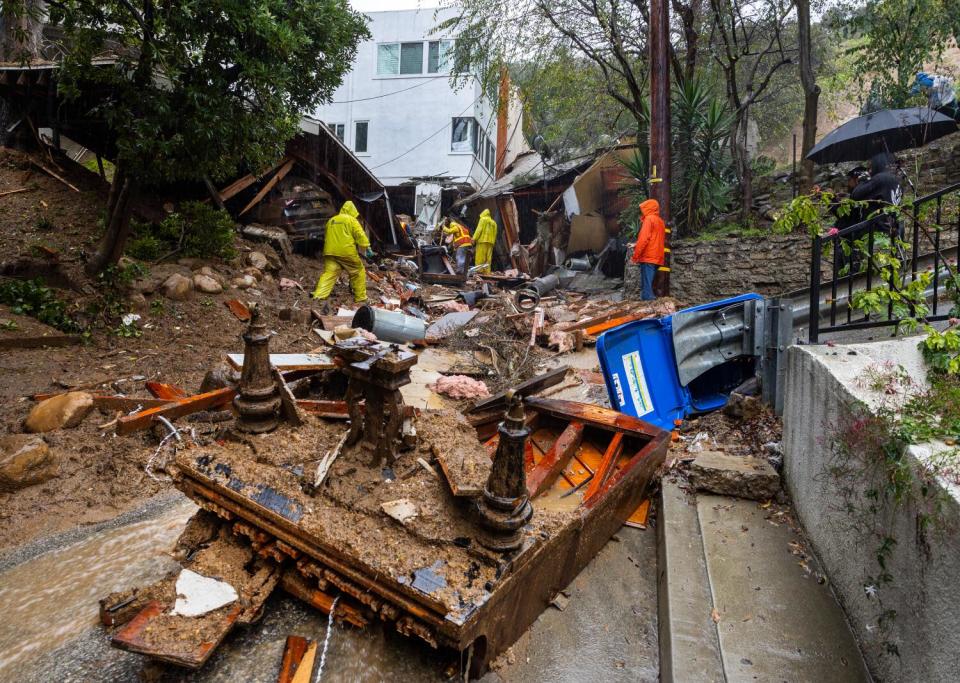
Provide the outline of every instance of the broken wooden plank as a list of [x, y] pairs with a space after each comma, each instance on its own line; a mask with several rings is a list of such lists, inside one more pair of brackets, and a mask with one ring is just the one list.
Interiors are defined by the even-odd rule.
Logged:
[[178, 386], [161, 382], [147, 381], [145, 384], [146, 390], [152, 394], [155, 398], [162, 399], [169, 401], [173, 401], [188, 397], [187, 392]]
[[113, 636], [112, 643], [121, 649], [146, 655], [159, 660], [196, 670], [205, 663], [236, 622], [242, 608], [239, 603], [229, 610], [225, 610], [214, 616], [217, 622], [207, 625], [214, 627], [204, 629], [207, 640], [200, 640], [195, 630], [186, 628], [192, 619], [184, 617], [184, 633], [195, 637], [195, 641], [183, 640], [168, 648], [157, 647], [151, 643], [149, 634], [153, 624], [167, 611], [159, 601], [151, 601], [127, 624]]
[[31, 349], [47, 347], [61, 347], [75, 345], [82, 343], [83, 339], [82, 335], [72, 334], [50, 334], [52, 335], [29, 336], [25, 337], [21, 336], [12, 336], [0, 338], [0, 350], [23, 349]]
[[583, 496], [584, 501], [587, 501], [594, 497], [600, 490], [613, 471], [617, 460], [622, 453], [623, 445], [623, 433], [618, 431], [613, 436], [606, 449], [602, 460], [595, 472]]
[[[553, 386], [561, 382], [570, 368], [566, 364], [555, 369], [527, 380], [512, 388], [519, 397], [526, 397]], [[494, 407], [505, 406], [506, 390], [493, 396], [475, 403], [469, 412], [473, 413], [488, 410]]]
[[277, 683], [290, 683], [292, 679], [294, 672], [302, 660], [310, 641], [300, 636], [292, 635], [288, 635], [287, 637], [280, 669], [278, 676]]
[[335, 419], [350, 419], [349, 410], [346, 401], [328, 400], [321, 400], [299, 399], [297, 402], [298, 407], [304, 412], [321, 417]]
[[251, 312], [245, 304], [236, 299], [232, 299], [224, 302], [224, 303], [233, 315], [242, 322], [248, 322], [251, 318]]
[[241, 192], [248, 187], [257, 181], [257, 177], [251, 174], [248, 174], [235, 181], [223, 189], [218, 192], [221, 201], [225, 202]]
[[266, 195], [270, 192], [277, 183], [285, 177], [293, 167], [295, 161], [291, 160], [287, 160], [264, 186], [238, 214], [238, 216], [241, 216], [261, 202]]
[[298, 409], [297, 401], [282, 374], [276, 367], [272, 367], [271, 369], [280, 394], [281, 402], [281, 414], [283, 418], [293, 426], [298, 427], [303, 425], [303, 419]]
[[236, 389], [227, 387], [188, 397], [137, 413], [133, 415], [120, 418], [117, 424], [117, 435], [125, 435], [149, 427], [157, 417], [161, 416], [169, 419], [173, 419], [229, 403], [236, 394]]
[[[271, 365], [281, 371], [310, 370], [319, 371], [333, 369], [335, 365], [332, 358], [326, 354], [314, 353], [300, 353], [296, 354], [270, 354], [270, 361]], [[227, 354], [228, 361], [236, 369], [242, 369], [244, 354]]]
[[318, 643], [314, 640], [309, 646], [294, 674], [291, 683], [311, 683], [313, 679], [313, 675], [318, 647]]
[[343, 326], [352, 327], [353, 316], [334, 316], [322, 315], [315, 309], [311, 309], [311, 314], [316, 321], [319, 322], [324, 330], [332, 331], [337, 327]]
[[41, 170], [62, 183], [75, 192], [80, 193], [81, 190], [56, 173], [37, 161], [31, 158], [30, 162]]
[[541, 460], [527, 475], [527, 487], [530, 497], [533, 498], [550, 488], [581, 444], [585, 426], [582, 422], [571, 421], [557, 439]]
[[651, 502], [650, 498], [646, 498], [623, 524], [626, 526], [646, 530]]
[[642, 314], [634, 314], [618, 317], [586, 327], [584, 331], [588, 335], [594, 336], [606, 331], [625, 324], [650, 317], [647, 312]]

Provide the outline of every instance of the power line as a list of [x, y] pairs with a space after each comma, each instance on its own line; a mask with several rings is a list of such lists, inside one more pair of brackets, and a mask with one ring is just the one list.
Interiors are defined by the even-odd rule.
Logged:
[[[445, 125], [429, 136], [396, 157], [380, 164], [369, 169], [371, 171], [394, 162], [395, 161], [405, 156], [448, 128], [452, 125], [452, 119], [445, 124]], [[478, 103], [483, 96], [481, 95], [456, 116], [461, 116]]]
[[351, 100], [329, 102], [330, 105], [341, 104], [347, 104], [375, 100], [387, 97], [414, 89], [430, 83], [433, 79], [421, 81], [422, 82], [404, 89], [394, 91], [376, 96]]

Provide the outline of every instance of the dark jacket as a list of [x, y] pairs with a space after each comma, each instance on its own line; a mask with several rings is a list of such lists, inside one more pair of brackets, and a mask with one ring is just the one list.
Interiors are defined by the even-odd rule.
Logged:
[[[851, 193], [851, 199], [869, 202], [864, 213], [867, 217], [891, 205], [898, 206], [902, 199], [902, 191], [899, 180], [895, 174], [888, 169], [889, 157], [885, 154], [877, 154], [871, 161], [871, 179], [858, 185]], [[877, 217], [877, 224], [892, 229], [896, 226], [896, 218], [890, 214]]]

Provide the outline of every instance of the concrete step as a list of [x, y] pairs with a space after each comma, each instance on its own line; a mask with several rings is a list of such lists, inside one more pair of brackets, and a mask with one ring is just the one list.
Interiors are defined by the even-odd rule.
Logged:
[[791, 552], [805, 547], [803, 540], [786, 524], [766, 519], [768, 513], [754, 501], [705, 494], [687, 495], [676, 483], [663, 479], [660, 506], [658, 577], [661, 681], [870, 681], [863, 661], [844, 614], [827, 585], [818, 581], [819, 568], [814, 557], [799, 557]]

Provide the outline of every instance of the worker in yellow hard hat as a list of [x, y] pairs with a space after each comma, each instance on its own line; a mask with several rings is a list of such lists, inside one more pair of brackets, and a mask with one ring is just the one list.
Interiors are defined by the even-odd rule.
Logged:
[[494, 245], [496, 240], [498, 227], [496, 222], [492, 217], [489, 209], [484, 209], [481, 214], [473, 238], [476, 244], [475, 265], [479, 267], [477, 272], [486, 273], [490, 273]]
[[357, 250], [362, 248], [367, 259], [373, 256], [369, 240], [357, 218], [359, 214], [353, 202], [347, 200], [342, 207], [340, 213], [330, 219], [326, 225], [323, 254], [324, 270], [312, 295], [314, 299], [325, 300], [330, 296], [341, 269], [347, 270], [349, 283], [356, 302], [361, 303], [366, 301], [366, 272]]
[[442, 229], [443, 234], [452, 237], [452, 243], [456, 253], [457, 272], [462, 274], [466, 272], [469, 259], [469, 253], [473, 246], [473, 241], [467, 227], [452, 219], [446, 219], [444, 222], [449, 224]]

